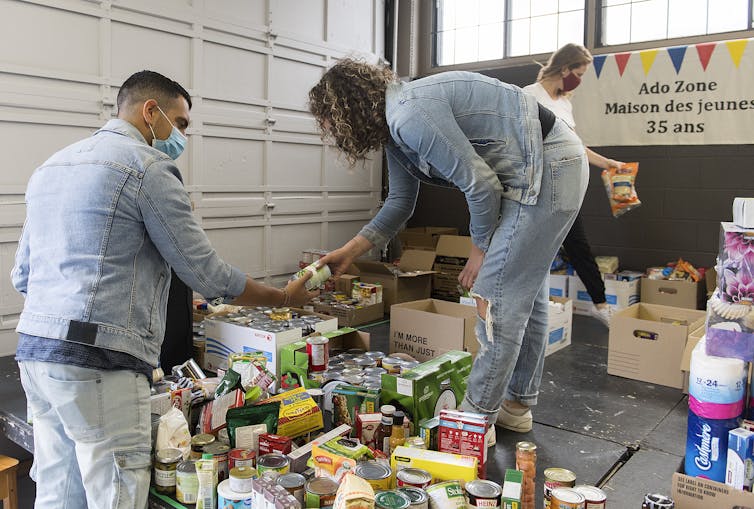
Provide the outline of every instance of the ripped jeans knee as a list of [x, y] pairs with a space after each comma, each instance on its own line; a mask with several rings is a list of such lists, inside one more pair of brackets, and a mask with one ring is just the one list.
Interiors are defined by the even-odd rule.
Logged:
[[475, 299], [476, 303], [478, 317], [485, 322], [485, 329], [487, 342], [491, 344], [494, 342], [493, 329], [493, 313], [491, 300], [485, 298], [476, 292], [472, 292], [471, 296]]

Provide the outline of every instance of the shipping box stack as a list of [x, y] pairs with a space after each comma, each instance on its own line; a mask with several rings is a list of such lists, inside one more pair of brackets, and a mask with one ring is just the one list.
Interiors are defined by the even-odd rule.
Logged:
[[471, 238], [463, 236], [441, 235], [437, 243], [433, 268], [435, 272], [433, 276], [432, 298], [457, 302], [461, 296], [458, 278], [469, 257], [472, 245]]

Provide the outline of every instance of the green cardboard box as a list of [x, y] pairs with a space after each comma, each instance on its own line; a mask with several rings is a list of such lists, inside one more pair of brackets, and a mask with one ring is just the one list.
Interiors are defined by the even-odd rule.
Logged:
[[[306, 341], [305, 339], [283, 346], [280, 351], [281, 388], [294, 388], [301, 385], [307, 389], [320, 387], [318, 383], [308, 378], [308, 359], [306, 351]], [[321, 335], [329, 339], [329, 350], [358, 348], [368, 350], [370, 345], [370, 334], [348, 327], [344, 327]]]
[[[400, 375], [382, 374], [382, 383], [381, 404], [391, 404], [406, 412], [413, 424], [439, 414], [442, 409], [455, 409], [464, 397], [467, 381], [472, 365], [472, 353], [457, 351], [449, 351]], [[411, 433], [416, 434], [416, 428]]]

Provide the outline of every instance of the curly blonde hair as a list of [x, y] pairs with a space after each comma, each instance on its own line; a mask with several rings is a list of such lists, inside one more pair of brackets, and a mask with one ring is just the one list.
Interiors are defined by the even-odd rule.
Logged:
[[398, 80], [396, 74], [387, 67], [374, 65], [354, 59], [344, 58], [326, 72], [320, 80], [309, 92], [309, 107], [323, 134], [323, 139], [330, 137], [334, 140], [335, 144], [345, 155], [350, 165], [366, 158], [366, 154], [373, 150], [379, 149], [389, 140], [389, 131], [385, 115], [385, 93], [387, 85]]

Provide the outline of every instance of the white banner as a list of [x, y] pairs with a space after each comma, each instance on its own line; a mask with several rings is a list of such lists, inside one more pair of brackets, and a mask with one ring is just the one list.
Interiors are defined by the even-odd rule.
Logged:
[[754, 44], [752, 38], [596, 56], [572, 98], [577, 131], [587, 146], [649, 145], [754, 144]]

